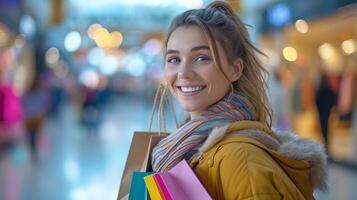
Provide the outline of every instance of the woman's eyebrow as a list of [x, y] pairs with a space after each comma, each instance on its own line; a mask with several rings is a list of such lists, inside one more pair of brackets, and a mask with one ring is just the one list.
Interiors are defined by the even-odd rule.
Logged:
[[177, 50], [167, 50], [165, 54], [165, 56], [168, 54], [177, 54], [180, 52]]
[[[206, 45], [199, 45], [201, 46], [197, 46], [190, 49], [192, 50], [189, 51], [193, 52], [191, 51], [196, 51], [200, 50], [205, 49], [209, 50], [209, 47]], [[177, 50], [167, 50], [165, 54], [165, 56], [169, 54], [179, 54], [179, 51]]]
[[200, 45], [202, 46], [198, 46], [191, 48], [191, 52], [193, 51], [202, 50], [200, 49], [205, 49], [209, 50], [210, 48], [206, 45]]

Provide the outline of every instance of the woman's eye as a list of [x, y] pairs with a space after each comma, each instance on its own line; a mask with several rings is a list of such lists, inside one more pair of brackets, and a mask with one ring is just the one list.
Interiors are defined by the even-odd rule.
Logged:
[[195, 61], [202, 62], [208, 61], [211, 59], [207, 56], [198, 56], [195, 60]]
[[175, 64], [179, 62], [179, 59], [177, 58], [171, 58], [167, 59], [167, 62], [170, 63]]

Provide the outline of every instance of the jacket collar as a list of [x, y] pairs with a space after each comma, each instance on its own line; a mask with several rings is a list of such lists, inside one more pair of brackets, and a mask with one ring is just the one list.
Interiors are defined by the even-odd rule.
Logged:
[[272, 131], [259, 122], [247, 121], [239, 121], [224, 126], [213, 129], [207, 139], [199, 149], [200, 154], [206, 152], [222, 141], [227, 136], [240, 136], [251, 138], [260, 143], [280, 157], [284, 157], [291, 160], [306, 162], [310, 164], [311, 168], [311, 179], [313, 187], [323, 191], [327, 189], [327, 158], [323, 146], [319, 143], [311, 140], [301, 139], [294, 133], [290, 131]]

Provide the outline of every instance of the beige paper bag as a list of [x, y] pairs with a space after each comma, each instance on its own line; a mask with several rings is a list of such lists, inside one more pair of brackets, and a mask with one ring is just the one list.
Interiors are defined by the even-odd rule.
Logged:
[[151, 163], [150, 156], [153, 148], [160, 140], [168, 135], [167, 133], [161, 133], [159, 134], [155, 132], [134, 132], [126, 163], [122, 177], [120, 185], [119, 192], [117, 199], [119, 200], [126, 196], [129, 192], [130, 188], [132, 175], [134, 171], [141, 171], [143, 172], [147, 171], [151, 171]]

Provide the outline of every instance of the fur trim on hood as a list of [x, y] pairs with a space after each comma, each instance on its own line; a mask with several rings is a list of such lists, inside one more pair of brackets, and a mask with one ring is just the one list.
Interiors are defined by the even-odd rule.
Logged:
[[221, 140], [228, 134], [236, 134], [242, 136], [246, 136], [257, 140], [268, 148], [273, 150], [277, 152], [281, 155], [290, 159], [301, 161], [307, 161], [311, 166], [311, 179], [313, 187], [323, 191], [327, 190], [327, 156], [323, 147], [320, 143], [311, 140], [303, 139], [299, 138], [296, 134], [290, 131], [280, 131], [274, 130], [274, 134], [279, 141], [278, 141], [268, 134], [262, 131], [250, 129], [243, 130], [239, 131], [235, 131], [231, 133], [227, 133], [227, 129], [229, 125], [224, 126], [213, 129], [211, 133], [204, 143], [199, 149], [199, 153], [202, 154], [210, 149]]

